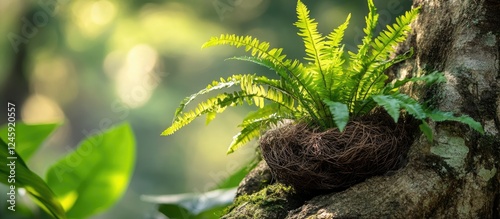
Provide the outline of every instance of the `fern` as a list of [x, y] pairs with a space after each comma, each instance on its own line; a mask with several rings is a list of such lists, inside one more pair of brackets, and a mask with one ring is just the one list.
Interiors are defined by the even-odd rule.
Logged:
[[[365, 35], [356, 53], [350, 51], [346, 59], [344, 46], [341, 42], [350, 20], [349, 14], [344, 23], [325, 36], [318, 32], [315, 20], [310, 17], [308, 8], [299, 0], [296, 7], [298, 20], [294, 24], [298, 29], [298, 34], [304, 42], [306, 64], [286, 57], [282, 48], [271, 48], [270, 44], [249, 36], [239, 36], [232, 34], [223, 34], [218, 37], [213, 37], [202, 46], [202, 48], [223, 45], [227, 45], [243, 49], [250, 55], [246, 56], [228, 58], [232, 60], [252, 62], [270, 69], [276, 73], [279, 78], [273, 79], [253, 74], [241, 74], [214, 81], [205, 88], [183, 100], [175, 111], [173, 124], [161, 134], [166, 135], [172, 134], [198, 117], [206, 115], [207, 124], [229, 107], [245, 104], [258, 106], [257, 110], [247, 115], [240, 125], [241, 131], [234, 136], [228, 151], [230, 153], [252, 140], [274, 124], [287, 119], [305, 121], [322, 129], [337, 128], [342, 131], [351, 118], [367, 114], [379, 107], [383, 109], [397, 122], [402, 111], [421, 121], [420, 129], [431, 140], [433, 131], [425, 120], [429, 119], [437, 122], [446, 121], [462, 122], [478, 132], [483, 132], [482, 125], [466, 115], [456, 116], [451, 113], [429, 109], [408, 95], [399, 92], [399, 88], [408, 83], [421, 83], [430, 84], [441, 83], [445, 81], [443, 74], [437, 72], [388, 82], [385, 72], [392, 65], [410, 58], [413, 53], [412, 49], [405, 53], [394, 55], [394, 47], [406, 39], [410, 30], [410, 25], [417, 17], [419, 9], [413, 9], [398, 17], [395, 23], [387, 26], [378, 36], [374, 36], [379, 16], [372, 0], [367, 0], [369, 12], [365, 18], [366, 26], [363, 30]], [[220, 93], [201, 102], [191, 110], [186, 111], [186, 107], [195, 99], [212, 92], [226, 89], [239, 86], [239, 91]]]

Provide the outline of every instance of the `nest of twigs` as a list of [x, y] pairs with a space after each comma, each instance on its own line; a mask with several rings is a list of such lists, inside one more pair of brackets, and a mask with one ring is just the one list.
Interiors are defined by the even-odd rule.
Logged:
[[323, 131], [310, 127], [303, 123], [294, 124], [290, 123], [268, 131], [260, 140], [260, 146], [263, 157], [269, 166], [274, 177], [280, 182], [291, 185], [300, 190], [325, 190], [346, 188], [375, 175], [380, 175], [400, 167], [405, 157], [412, 139], [409, 129], [410, 125], [405, 119], [400, 119], [400, 123], [396, 123], [385, 113], [377, 113], [349, 122], [342, 133], [335, 128]]

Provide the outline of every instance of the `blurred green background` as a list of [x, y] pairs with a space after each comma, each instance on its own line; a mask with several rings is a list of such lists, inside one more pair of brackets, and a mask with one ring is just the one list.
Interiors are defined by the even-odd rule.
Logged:
[[[72, 150], [80, 140], [93, 133], [99, 132], [109, 123], [116, 124], [128, 120], [133, 127], [137, 143], [137, 162], [133, 178], [125, 195], [116, 206], [95, 218], [156, 218], [154, 205], [142, 202], [139, 197], [144, 194], [167, 194], [189, 192], [205, 192], [247, 162], [254, 154], [255, 143], [229, 156], [225, 155], [227, 147], [238, 130], [236, 125], [252, 107], [244, 107], [228, 110], [206, 127], [202, 118], [171, 136], [163, 137], [159, 134], [169, 126], [178, 103], [185, 97], [199, 90], [215, 79], [238, 73], [256, 73], [274, 76], [270, 71], [258, 66], [236, 61], [222, 61], [226, 58], [243, 54], [241, 50], [225, 47], [200, 50], [201, 45], [211, 37], [226, 33], [255, 36], [261, 40], [270, 42], [272, 47], [282, 47], [289, 57], [302, 59], [304, 54], [301, 40], [296, 34], [295, 1], [275, 0], [213, 0], [199, 1], [149, 0], [143, 1], [121, 0], [0, 0], [0, 99], [3, 104], [10, 100], [17, 104], [19, 120], [31, 123], [64, 122], [63, 126], [56, 131], [29, 163], [36, 173], [42, 173], [58, 158]], [[363, 35], [364, 19], [367, 10], [366, 1], [303, 0], [319, 23], [320, 32], [327, 33], [344, 21], [349, 12], [353, 14], [344, 41], [348, 50], [355, 50]], [[410, 7], [411, 1], [374, 1], [380, 13], [381, 29]], [[0, 115], [6, 115], [6, 107], [0, 107]], [[7, 116], [0, 116], [0, 123], [5, 124]]]

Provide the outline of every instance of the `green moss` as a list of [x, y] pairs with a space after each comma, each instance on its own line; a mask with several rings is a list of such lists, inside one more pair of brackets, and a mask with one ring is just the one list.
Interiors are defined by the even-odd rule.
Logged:
[[285, 216], [289, 210], [296, 208], [296, 207], [302, 203], [296, 203], [296, 194], [294, 188], [279, 183], [275, 183], [264, 188], [258, 192], [250, 195], [242, 195], [236, 198], [233, 204], [225, 209], [224, 213], [228, 218], [232, 218], [230, 214], [233, 211], [237, 211], [240, 216], [244, 212], [251, 212], [251, 214], [243, 214], [248, 216], [244, 218], [280, 218]]

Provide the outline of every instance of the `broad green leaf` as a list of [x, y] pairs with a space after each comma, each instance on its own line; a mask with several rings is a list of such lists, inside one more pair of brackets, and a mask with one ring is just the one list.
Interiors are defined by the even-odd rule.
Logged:
[[452, 114], [454, 113], [448, 112], [444, 112], [436, 110], [435, 110], [431, 112], [427, 112], [428, 117], [433, 120], [438, 122], [443, 121], [455, 121], [463, 123], [468, 125], [468, 126], [482, 134], [484, 134], [484, 130], [481, 124], [470, 117], [466, 115], [464, 115], [457, 117]]
[[445, 121], [450, 119], [450, 118], [454, 117], [452, 112], [446, 112], [435, 110], [434, 110], [430, 112], [427, 112], [427, 116], [431, 119], [437, 122]]
[[134, 138], [131, 127], [127, 124], [122, 124], [104, 132], [90, 137], [86, 139], [79, 145], [77, 149], [60, 160], [50, 168], [47, 174], [47, 182], [53, 190], [67, 212], [68, 217], [73, 218], [85, 218], [102, 211], [108, 208], [116, 202], [122, 195], [125, 191], [131, 177], [135, 159], [135, 145]]
[[420, 130], [423, 132], [429, 141], [433, 141], [433, 135], [432, 130], [428, 124], [424, 121], [421, 122], [423, 123], [419, 125]]
[[[0, 167], [0, 182], [9, 186], [9, 193], [16, 193], [18, 188], [23, 187], [33, 198], [36, 203], [45, 211], [54, 218], [62, 219], [66, 218], [64, 210], [53, 192], [45, 182], [28, 168], [20, 155], [15, 152], [15, 150], [9, 150], [9, 145], [0, 139], [0, 158], [1, 162]], [[10, 189], [13, 188], [14, 192]]]
[[340, 131], [342, 132], [347, 124], [347, 123], [349, 119], [349, 111], [347, 105], [342, 103], [329, 101], [330, 100], [324, 100], [324, 101], [328, 106], [333, 116], [335, 123]]
[[421, 120], [426, 118], [427, 116], [424, 109], [423, 108], [420, 103], [419, 104], [416, 100], [405, 94], [397, 94], [392, 96], [397, 99], [401, 101], [400, 102], [401, 107], [405, 109], [408, 113], [416, 118]]
[[394, 99], [392, 96], [386, 95], [374, 95], [373, 98], [373, 100], [383, 107], [394, 120], [396, 122], [398, 121], [400, 113], [400, 102], [398, 99]]
[[463, 116], [456, 117], [453, 119], [452, 120], [460, 122], [466, 124], [473, 129], [482, 134], [484, 134], [484, 130], [481, 124], [482, 123], [480, 123], [476, 121], [472, 118], [466, 115], [461, 115]]
[[446, 78], [445, 78], [443, 73], [439, 72], [432, 72], [432, 73], [421, 76], [420, 76], [398, 80], [393, 83], [392, 88], [398, 88], [405, 84], [409, 82], [415, 82], [422, 81], [426, 83], [428, 85], [433, 84], [446, 82]]
[[[43, 124], [31, 125], [17, 122], [15, 127], [15, 131], [16, 151], [24, 160], [28, 160], [36, 151], [42, 144], [45, 139], [61, 124]], [[8, 142], [8, 128], [7, 123], [0, 128], [0, 137], [6, 142]]]
[[231, 188], [227, 189], [220, 189], [198, 194], [190, 193], [167, 195], [161, 195], [157, 196], [153, 195], [144, 195], [140, 198], [146, 202], [160, 204], [159, 210], [169, 218], [198, 218], [197, 216], [218, 207], [225, 206], [233, 202], [237, 188]]

